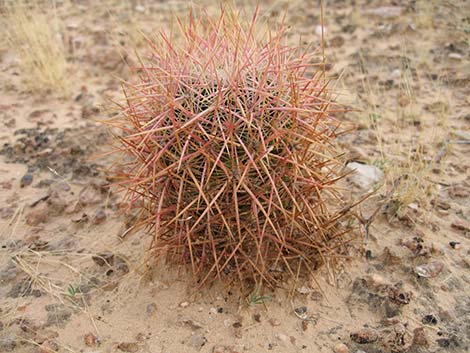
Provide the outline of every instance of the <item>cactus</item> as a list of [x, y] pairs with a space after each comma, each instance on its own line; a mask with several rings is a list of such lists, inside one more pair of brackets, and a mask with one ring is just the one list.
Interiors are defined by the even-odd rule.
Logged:
[[120, 113], [109, 124], [121, 130], [117, 136], [119, 157], [111, 170], [114, 184], [126, 190], [129, 208], [139, 213], [134, 227], [145, 227], [153, 238], [149, 252], [151, 260], [164, 258], [170, 265], [181, 265], [191, 272], [199, 285], [218, 279], [248, 284], [275, 286], [287, 280], [307, 274], [338, 253], [350, 233], [344, 225], [349, 213], [343, 202], [338, 182], [342, 177], [342, 162], [334, 140], [341, 134], [340, 123], [334, 116], [340, 109], [334, 104], [324, 78], [323, 63], [314, 60], [320, 53], [286, 45], [285, 25], [271, 32], [262, 32], [257, 25], [258, 12], [246, 23], [232, 10], [224, 8], [217, 20], [206, 16], [197, 21], [192, 14], [186, 24], [179, 20], [181, 39], [178, 43], [161, 33], [161, 40], [147, 40], [150, 55], [140, 59], [135, 82], [124, 82], [125, 102], [120, 105]]

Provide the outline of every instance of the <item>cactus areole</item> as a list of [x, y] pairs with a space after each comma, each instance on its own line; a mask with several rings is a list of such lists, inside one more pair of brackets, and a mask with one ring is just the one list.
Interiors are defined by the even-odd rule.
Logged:
[[182, 266], [190, 271], [200, 285], [217, 279], [273, 286], [279, 285], [284, 281], [308, 274], [324, 262], [333, 260], [349, 236], [344, 220], [347, 216], [338, 185], [342, 165], [335, 142], [340, 130], [335, 114], [340, 110], [333, 103], [325, 82], [319, 50], [309, 52], [305, 48], [287, 46], [284, 25], [273, 31], [260, 31], [256, 15], [246, 23], [232, 10], [222, 9], [220, 17], [213, 19], [205, 16], [199, 21], [190, 16], [188, 21], [179, 23], [180, 39], [171, 39], [162, 33], [156, 40], [147, 39], [150, 54], [140, 57], [134, 80], [124, 83], [125, 103], [120, 105], [121, 111], [112, 121], [112, 125], [119, 128], [116, 164], [110, 170], [116, 185], [126, 190], [129, 210], [137, 214], [134, 228], [145, 227], [153, 238], [149, 252], [149, 259], [165, 259], [168, 264]]

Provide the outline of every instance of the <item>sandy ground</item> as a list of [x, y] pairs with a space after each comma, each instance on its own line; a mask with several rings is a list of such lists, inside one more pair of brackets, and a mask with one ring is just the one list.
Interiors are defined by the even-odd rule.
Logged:
[[[469, 208], [470, 74], [469, 56], [470, 8], [467, 1], [328, 1], [326, 8], [327, 52], [329, 71], [341, 101], [355, 110], [341, 116], [346, 125], [357, 128], [340, 141], [351, 161], [360, 162], [378, 172], [379, 177], [371, 181], [383, 186], [356, 211], [365, 223], [358, 228], [357, 241], [332, 277], [324, 267], [313, 280], [296, 287], [292, 296], [286, 288], [262, 294], [267, 297], [257, 305], [234, 290], [215, 286], [194, 294], [183, 277], [161, 266], [144, 276], [140, 265], [150, 238], [143, 232], [122, 236], [132, 220], [122, 214], [121, 196], [106, 188], [106, 178], [102, 171], [110, 163], [107, 158], [91, 158], [106, 150], [107, 133], [98, 120], [108, 118], [108, 99], [120, 96], [118, 77], [130, 77], [121, 46], [142, 45], [136, 29], [142, 28], [146, 33], [171, 26], [175, 15], [185, 15], [188, 5], [183, 1], [76, 1], [56, 1], [67, 52], [69, 94], [65, 98], [30, 92], [25, 85], [19, 54], [4, 41], [0, 50], [0, 142], [0, 352], [146, 352], [150, 353], [209, 352], [467, 352], [470, 344]], [[290, 1], [287, 18], [292, 42], [318, 45], [320, 18], [318, 1]], [[260, 1], [261, 14], [272, 24], [280, 20], [288, 2]], [[357, 198], [375, 186], [357, 172], [348, 179], [344, 190]], [[214, 14], [218, 8], [217, 2], [194, 2]], [[244, 2], [245, 9], [251, 11], [251, 2]], [[368, 233], [363, 225], [370, 219]]]

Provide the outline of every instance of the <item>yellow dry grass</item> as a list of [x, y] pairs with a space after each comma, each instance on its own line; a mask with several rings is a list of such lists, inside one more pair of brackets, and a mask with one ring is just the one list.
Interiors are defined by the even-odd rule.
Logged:
[[[371, 130], [376, 141], [378, 156], [372, 163], [384, 171], [384, 177], [385, 190], [389, 192], [393, 208], [391, 212], [399, 216], [407, 212], [407, 207], [414, 203], [422, 207], [426, 207], [436, 191], [432, 176], [433, 172], [443, 167], [442, 162], [447, 151], [448, 116], [446, 110], [436, 114], [427, 114], [417, 105], [416, 78], [420, 72], [413, 73], [406, 62], [395, 62], [392, 66], [399, 67], [397, 81], [399, 89], [395, 110], [385, 109], [381, 102], [388, 94], [382, 86], [371, 80], [363, 72], [361, 85], [363, 94], [357, 99], [355, 104], [360, 110], [359, 123], [364, 128]], [[437, 97], [433, 97], [430, 101], [437, 100], [446, 102], [449, 98], [441, 92]], [[435, 127], [423, 134], [421, 127], [428, 124]], [[388, 74], [385, 67], [380, 69], [383, 78]], [[406, 43], [403, 43], [404, 52], [403, 57], [407, 57]]]
[[[46, 6], [42, 5], [40, 9], [39, 4], [18, 1], [5, 4], [6, 15], [3, 20], [6, 31], [8, 43], [17, 56], [21, 77], [27, 88], [37, 93], [54, 93], [60, 96], [66, 96], [68, 92], [67, 67], [66, 53], [63, 40], [61, 20], [55, 15], [53, 3], [46, 2]], [[41, 10], [46, 7], [51, 7], [52, 11]]]

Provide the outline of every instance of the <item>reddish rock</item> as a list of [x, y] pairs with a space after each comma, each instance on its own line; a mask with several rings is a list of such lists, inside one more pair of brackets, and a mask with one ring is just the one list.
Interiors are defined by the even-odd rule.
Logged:
[[101, 208], [94, 213], [94, 214], [92, 218], [92, 223], [96, 225], [103, 223], [106, 219], [107, 217], [105, 211]]
[[46, 222], [49, 216], [50, 211], [48, 206], [46, 203], [42, 202], [36, 206], [27, 214], [26, 219], [26, 223], [31, 226], [35, 226], [39, 224], [44, 223]]
[[270, 318], [272, 319], [269, 319], [269, 322], [273, 327], [280, 326], [280, 324], [281, 324], [279, 320], [274, 318]]
[[349, 353], [349, 349], [346, 345], [342, 343], [338, 343], [334, 348], [334, 352], [337, 353]]
[[137, 343], [135, 342], [122, 342], [118, 344], [117, 348], [123, 352], [131, 353], [135, 353], [138, 352], [139, 347]]
[[93, 347], [96, 346], [97, 341], [97, 337], [94, 334], [90, 332], [90, 333], [85, 334], [84, 337], [85, 344], [89, 347]]
[[444, 268], [444, 264], [442, 262], [438, 261], [434, 261], [420, 266], [415, 267], [414, 271], [419, 277], [428, 278], [433, 278], [440, 274]]
[[423, 327], [419, 327], [415, 329], [414, 328], [413, 335], [412, 345], [418, 347], [428, 347], [429, 344], [425, 331]]
[[470, 222], [469, 222], [465, 220], [459, 219], [453, 222], [452, 221], [451, 227], [455, 229], [465, 231], [469, 231], [470, 229]]
[[79, 197], [80, 204], [85, 205], [83, 206], [96, 204], [101, 202], [103, 198], [101, 192], [101, 190], [94, 184], [90, 184], [82, 189], [80, 192]]
[[378, 340], [378, 335], [375, 329], [365, 328], [358, 331], [354, 332], [350, 334], [350, 338], [355, 342], [361, 344], [365, 344], [374, 342]]

